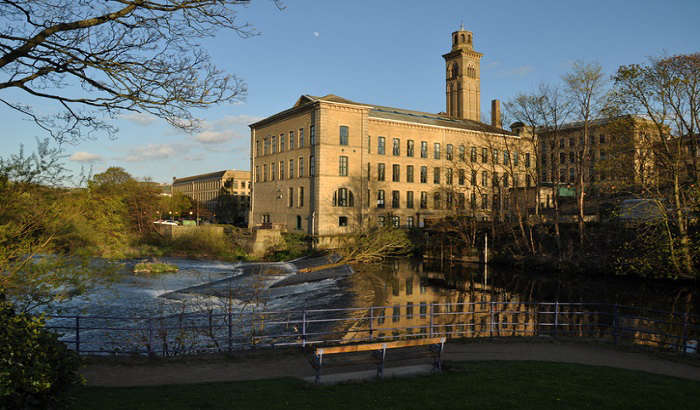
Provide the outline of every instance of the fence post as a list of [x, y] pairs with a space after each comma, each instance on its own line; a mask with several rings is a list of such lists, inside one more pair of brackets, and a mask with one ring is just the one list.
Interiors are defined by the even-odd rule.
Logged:
[[434, 315], [434, 303], [431, 303], [430, 308], [429, 326], [430, 326], [429, 331], [429, 335], [432, 339], [433, 335], [433, 331]]
[[370, 307], [369, 320], [369, 340], [372, 341], [373, 339], [373, 317], [374, 319], [373, 310], [373, 306]]
[[558, 330], [558, 322], [559, 308], [559, 304], [558, 299], [555, 303], [555, 308], [554, 327], [554, 338], [558, 337], [557, 336]]
[[618, 319], [619, 321], [618, 312], [618, 304], [614, 304], [613, 324], [613, 328], [614, 344], [617, 345], [618, 343]]
[[229, 309], [228, 316], [228, 351], [230, 355], [232, 352], [232, 313]]
[[489, 337], [493, 337], [493, 333], [494, 315], [493, 308], [494, 302], [490, 302], [489, 305]]
[[152, 318], [148, 318], [148, 343], [147, 347], [148, 351], [148, 355], [151, 356], [153, 354], [152, 345], [153, 326], [152, 325]]
[[306, 343], [306, 312], [304, 309], [302, 316], [302, 347], [305, 347]]
[[75, 338], [76, 351], [79, 356], [80, 352], [80, 315], [76, 315], [75, 319], [75, 328], [76, 340]]

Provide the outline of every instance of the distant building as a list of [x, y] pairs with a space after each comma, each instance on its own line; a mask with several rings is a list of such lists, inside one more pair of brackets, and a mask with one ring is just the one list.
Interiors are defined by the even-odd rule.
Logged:
[[[538, 137], [540, 181], [544, 183], [556, 183], [573, 186], [582, 171], [585, 183], [600, 184], [623, 183], [627, 185], [643, 184], [653, 176], [654, 162], [652, 146], [658, 142], [657, 132], [652, 122], [641, 116], [628, 116], [599, 119], [589, 122], [589, 141], [584, 141], [584, 123], [578, 122], [565, 124], [556, 132], [546, 128], [539, 128], [535, 131]], [[510, 126], [517, 135], [523, 135], [527, 128], [521, 122]], [[584, 168], [580, 160], [585, 154], [589, 160], [583, 162]], [[588, 152], [584, 152], [584, 146], [588, 146]]]
[[[180, 193], [197, 202], [199, 206], [208, 210], [213, 218], [222, 222], [247, 224], [248, 214], [250, 207], [251, 183], [250, 171], [230, 170], [216, 172], [181, 178], [173, 178], [172, 193]], [[220, 214], [234, 215], [228, 218], [233, 220], [220, 221], [224, 216], [220, 215], [217, 219], [217, 205], [236, 209], [220, 209]]]

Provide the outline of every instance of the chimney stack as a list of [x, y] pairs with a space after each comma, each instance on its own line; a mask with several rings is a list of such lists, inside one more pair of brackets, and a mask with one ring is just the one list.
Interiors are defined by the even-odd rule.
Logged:
[[500, 101], [497, 99], [495, 99], [491, 101], [491, 125], [495, 127], [502, 128], [501, 116], [500, 105]]

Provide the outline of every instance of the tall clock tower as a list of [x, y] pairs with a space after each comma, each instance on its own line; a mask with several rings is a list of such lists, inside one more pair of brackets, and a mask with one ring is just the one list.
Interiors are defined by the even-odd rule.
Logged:
[[450, 52], [443, 55], [446, 63], [446, 113], [452, 118], [480, 121], [480, 60], [483, 54], [473, 50], [473, 34], [462, 27], [458, 31], [452, 32], [452, 48]]

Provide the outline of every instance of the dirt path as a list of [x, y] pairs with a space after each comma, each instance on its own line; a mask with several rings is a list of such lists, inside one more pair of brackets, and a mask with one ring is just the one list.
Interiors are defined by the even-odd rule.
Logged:
[[[162, 361], [114, 363], [104, 362], [85, 365], [80, 371], [89, 385], [112, 386], [137, 386], [249, 380], [285, 377], [308, 377], [314, 373], [305, 356], [301, 353], [264, 351], [233, 358], [225, 357], [194, 358], [168, 362]], [[605, 346], [574, 343], [455, 343], [447, 342], [444, 359], [448, 361], [493, 360], [528, 360], [562, 362], [614, 367], [648, 372], [700, 381], [700, 367], [652, 356], [646, 353], [628, 352]], [[350, 371], [345, 368], [329, 369], [327, 373]]]

